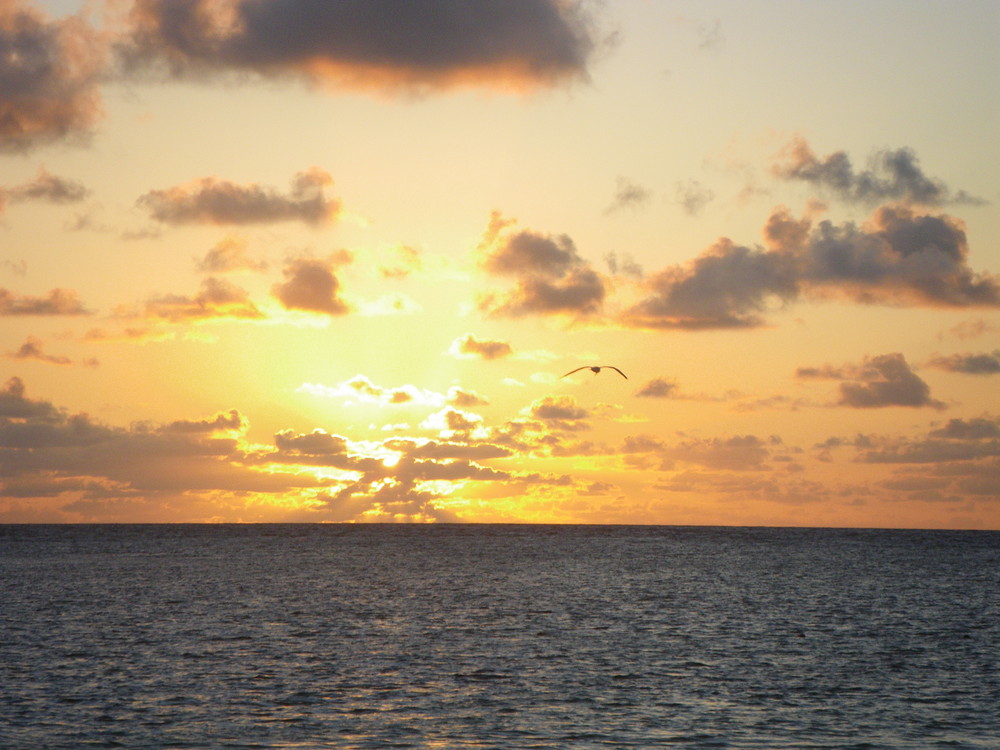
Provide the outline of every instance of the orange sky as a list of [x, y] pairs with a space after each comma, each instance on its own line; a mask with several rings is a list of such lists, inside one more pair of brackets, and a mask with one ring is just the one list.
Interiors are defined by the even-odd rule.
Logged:
[[994, 3], [573, 2], [552, 0], [470, 4], [370, 2], [350, 16], [337, 4], [307, 2], [96, 2], [7, 0], [0, 13], [0, 522], [436, 521], [1000, 528], [1000, 249], [997, 60], [1000, 8]]

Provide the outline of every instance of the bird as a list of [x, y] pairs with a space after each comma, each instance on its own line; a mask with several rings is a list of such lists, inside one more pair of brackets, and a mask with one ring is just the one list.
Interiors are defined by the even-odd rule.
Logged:
[[596, 374], [600, 372], [603, 369], [611, 369], [620, 374], [623, 378], [628, 379], [626, 375], [621, 370], [613, 366], [605, 365], [603, 366], [583, 366], [570, 371], [562, 376], [563, 378], [581, 370], [589, 369]]

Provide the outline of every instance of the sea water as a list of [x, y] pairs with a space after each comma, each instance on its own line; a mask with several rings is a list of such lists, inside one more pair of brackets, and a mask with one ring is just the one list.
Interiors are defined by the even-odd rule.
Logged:
[[646, 748], [1000, 748], [1000, 532], [581, 526], [156, 525], [152, 526], [0, 526], [0, 748]]

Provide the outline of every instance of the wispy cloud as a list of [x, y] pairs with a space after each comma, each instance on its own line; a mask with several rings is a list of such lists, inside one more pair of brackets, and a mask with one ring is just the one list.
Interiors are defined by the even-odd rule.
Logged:
[[264, 315], [251, 300], [246, 290], [224, 279], [209, 277], [203, 281], [199, 292], [191, 296], [174, 294], [154, 297], [146, 301], [141, 312], [130, 311], [121, 311], [124, 317], [143, 317], [166, 320], [174, 323], [199, 321], [218, 318], [261, 319]]
[[58, 288], [50, 291], [46, 296], [36, 297], [25, 295], [20, 295], [0, 287], [0, 316], [41, 315], [86, 315], [91, 313], [83, 305], [79, 299], [77, 291]]
[[645, 187], [625, 177], [618, 177], [615, 191], [612, 202], [605, 211], [605, 214], [611, 214], [624, 209], [637, 209], [645, 207], [650, 201], [652, 197], [652, 191]]
[[238, 271], [259, 272], [267, 271], [268, 265], [266, 261], [253, 259], [248, 254], [248, 244], [245, 238], [237, 237], [226, 237], [209, 250], [203, 258], [197, 261], [197, 269], [202, 272], [214, 274], [240, 272]]
[[[64, 355], [52, 355], [45, 352], [43, 342], [36, 337], [29, 336], [18, 349], [7, 354], [9, 358], [21, 360], [34, 360], [49, 364], [64, 366], [73, 365], [74, 360]], [[90, 358], [80, 362], [85, 366], [98, 366], [98, 360]]]
[[508, 342], [493, 340], [479, 340], [473, 333], [469, 333], [457, 338], [453, 341], [448, 350], [451, 355], [460, 358], [479, 358], [487, 360], [493, 360], [508, 357], [513, 354], [513, 350]]

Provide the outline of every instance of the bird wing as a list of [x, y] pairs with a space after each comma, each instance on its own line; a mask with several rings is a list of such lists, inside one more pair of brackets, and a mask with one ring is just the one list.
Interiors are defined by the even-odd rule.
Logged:
[[617, 367], [611, 366], [602, 366], [602, 368], [606, 368], [611, 369], [615, 371], [623, 377], [623, 378], [628, 379], [626, 375], [619, 369]]
[[565, 377], [581, 370], [588, 369], [589, 369], [589, 366], [584, 366], [577, 368], [567, 373], [560, 377]]

